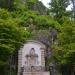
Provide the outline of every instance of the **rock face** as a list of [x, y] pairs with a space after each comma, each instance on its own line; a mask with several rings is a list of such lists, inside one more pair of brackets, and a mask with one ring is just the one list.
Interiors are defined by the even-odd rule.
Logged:
[[18, 75], [47, 75], [51, 74], [47, 71], [45, 71], [45, 52], [46, 54], [45, 50], [46, 52], [46, 47], [43, 43], [36, 41], [30, 40], [32, 41], [27, 41], [24, 45], [18, 52]]

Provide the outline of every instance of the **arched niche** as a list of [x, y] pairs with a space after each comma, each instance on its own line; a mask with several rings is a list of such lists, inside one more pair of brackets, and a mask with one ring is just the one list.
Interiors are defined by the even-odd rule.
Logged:
[[[32, 40], [28, 40], [20, 49], [18, 52], [18, 69], [20, 69], [20, 67], [29, 66], [45, 66], [45, 54], [46, 46], [42, 43], [38, 41]], [[32, 49], [33, 49], [33, 50], [32, 51]], [[32, 56], [31, 57], [31, 55], [32, 55]], [[34, 61], [33, 62], [33, 60], [34, 60]]]

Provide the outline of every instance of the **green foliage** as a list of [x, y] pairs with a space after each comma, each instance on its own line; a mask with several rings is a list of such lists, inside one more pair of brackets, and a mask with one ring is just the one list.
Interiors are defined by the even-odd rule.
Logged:
[[11, 17], [10, 13], [6, 10], [5, 9], [1, 9], [0, 7], [0, 19], [6, 19]]
[[[33, 25], [37, 28], [36, 29], [40, 30], [38, 29], [47, 29], [48, 28], [49, 30], [50, 27], [55, 28], [59, 30], [60, 29], [60, 25], [57, 21], [53, 21], [55, 20], [53, 19], [49, 16], [44, 16], [46, 15], [40, 16], [39, 13], [36, 11], [22, 10], [17, 10], [15, 14], [13, 13], [13, 17], [15, 15], [15, 17], [20, 19], [20, 22], [22, 26], [27, 27], [31, 27], [31, 25]], [[18, 15], [18, 16], [17, 17], [17, 15]]]
[[38, 0], [27, 0], [26, 2], [28, 9], [34, 9], [34, 4], [38, 2]]
[[55, 53], [55, 59], [61, 64], [75, 64], [75, 59], [74, 61], [75, 55], [75, 40], [74, 42], [75, 38], [75, 23], [74, 22], [69, 20], [65, 20], [65, 21], [61, 29], [61, 31], [58, 36], [58, 44], [54, 45], [53, 49], [54, 47], [55, 49], [54, 55]]
[[50, 7], [50, 13], [52, 13], [52, 16], [60, 23], [61, 22], [61, 18], [64, 16], [67, 16], [68, 15], [66, 9], [67, 8], [69, 4], [69, 0], [51, 0]]
[[43, 4], [41, 1], [35, 0], [27, 0], [26, 3], [26, 5], [29, 10], [38, 11], [38, 13], [42, 15], [47, 13], [46, 9], [47, 11], [47, 9]]
[[21, 47], [20, 46], [25, 42], [26, 38], [27, 40], [30, 36], [30, 32], [26, 30], [25, 29], [25, 28], [21, 27], [23, 26], [20, 26], [18, 21], [15, 20], [17, 19], [10, 17], [11, 15], [8, 11], [4, 9], [0, 9], [0, 11], [3, 11], [1, 12], [0, 13], [0, 72], [1, 70], [3, 71], [1, 72], [0, 73], [0, 74], [3, 73], [1, 74], [3, 75], [4, 72], [5, 74], [5, 69], [4, 71], [5, 68], [4, 67], [8, 65], [10, 55], [16, 50], [19, 50], [17, 49]]
[[[19, 26], [16, 20], [17, 19], [10, 18], [10, 16], [5, 19], [3, 19], [4, 17], [8, 16], [7, 12], [5, 16], [5, 14], [2, 14], [1, 13], [2, 13], [2, 12], [0, 13], [1, 15], [2, 18], [1, 20], [0, 18], [0, 48], [3, 50], [7, 49], [6, 50], [9, 52], [11, 52], [16, 49], [18, 45], [22, 43], [29, 35], [28, 31], [25, 31], [25, 29], [23, 27]], [[2, 9], [2, 11], [6, 11], [7, 10]], [[3, 12], [3, 13], [4, 13], [5, 12]], [[10, 14], [9, 13], [9, 15], [10, 15]], [[3, 48], [4, 48], [4, 49], [3, 49]]]
[[[60, 64], [75, 64], [75, 59], [74, 61], [75, 55], [75, 37], [75, 22], [71, 21], [64, 17], [65, 16], [67, 16], [71, 14], [71, 12], [70, 11], [67, 15], [66, 8], [69, 4], [69, 0], [51, 0], [51, 4], [50, 14], [52, 15], [46, 15], [48, 10], [40, 1], [36, 0], [0, 0], [0, 29], [0, 71], [3, 71], [1, 72], [0, 73], [2, 75], [6, 75], [6, 72], [8, 68], [9, 63], [9, 58], [12, 53], [16, 50], [18, 50], [25, 41], [25, 39], [26, 41], [29, 37], [30, 39], [32, 34], [34, 39], [36, 35], [36, 37], [38, 36], [39, 39], [44, 41], [44, 43], [49, 44], [49, 42], [52, 42], [52, 38], [50, 34], [51, 29], [54, 29], [59, 31], [59, 33], [56, 42], [54, 42], [52, 46], [53, 52], [53, 57], [54, 61], [55, 61]], [[7, 9], [9, 9], [13, 11], [9, 12], [6, 10]], [[51, 59], [50, 57], [48, 63], [52, 60]], [[7, 8], [6, 9], [2, 9], [1, 8]], [[49, 17], [52, 16], [53, 18]], [[54, 38], [56, 38], [55, 36]], [[63, 25], [60, 25], [61, 24]], [[37, 34], [36, 33], [37, 31]]]
[[49, 17], [51, 16], [38, 16], [35, 20], [36, 24], [38, 29], [49, 29], [51, 27], [59, 30], [60, 28], [60, 24], [56, 21], [55, 21], [51, 18]]

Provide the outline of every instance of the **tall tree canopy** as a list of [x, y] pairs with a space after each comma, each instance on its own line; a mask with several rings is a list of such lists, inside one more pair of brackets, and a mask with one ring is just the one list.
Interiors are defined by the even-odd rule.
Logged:
[[[75, 60], [74, 61], [75, 55], [75, 40], [74, 42], [75, 38], [75, 22], [65, 19], [63, 26], [61, 27], [61, 31], [58, 35], [57, 39], [58, 43], [53, 45], [52, 47], [53, 49], [54, 55], [53, 53], [54, 59], [57, 63], [61, 65], [61, 67], [65, 66], [64, 67], [66, 68], [64, 69], [65, 68], [61, 68], [63, 69], [61, 70], [67, 74], [64, 74], [62, 75], [71, 74], [69, 75], [74, 74], [74, 70]], [[64, 71], [67, 70], [67, 72]]]
[[14, 0], [0, 0], [0, 7], [9, 9], [10, 10], [13, 8]]
[[57, 22], [60, 22], [60, 20], [63, 16], [67, 16], [66, 8], [67, 8], [69, 4], [69, 0], [51, 0], [50, 7], [50, 11], [55, 19], [59, 21]]
[[20, 48], [20, 46], [24, 43], [22, 42], [26, 42], [25, 41], [29, 36], [30, 38], [30, 32], [26, 31], [23, 27], [19, 26], [19, 24], [18, 20], [17, 20], [13, 18], [12, 17], [10, 13], [11, 12], [6, 11], [8, 10], [2, 9], [0, 7], [0, 74], [2, 75], [6, 75], [7, 69], [5, 66], [9, 65], [9, 60], [10, 56], [13, 52], [19, 48]]

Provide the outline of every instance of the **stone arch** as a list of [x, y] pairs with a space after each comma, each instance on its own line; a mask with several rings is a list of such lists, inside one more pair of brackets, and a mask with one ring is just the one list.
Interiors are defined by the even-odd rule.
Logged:
[[[35, 53], [38, 54], [39, 57], [38, 63], [39, 62], [39, 65], [36, 66], [44, 66], [45, 67], [45, 51], [46, 51], [46, 46], [42, 43], [38, 41], [35, 40], [27, 40], [26, 43], [20, 48], [20, 50], [18, 51], [18, 72], [20, 70], [20, 67], [23, 67], [25, 65], [25, 61], [27, 60], [25, 59], [26, 54], [30, 54], [28, 53], [28, 50], [30, 50], [31, 48], [35, 48]], [[27, 50], [27, 48], [29, 49]], [[27, 53], [25, 54], [25, 53]]]

